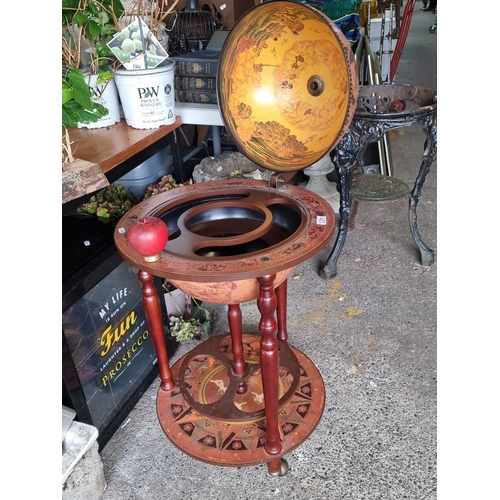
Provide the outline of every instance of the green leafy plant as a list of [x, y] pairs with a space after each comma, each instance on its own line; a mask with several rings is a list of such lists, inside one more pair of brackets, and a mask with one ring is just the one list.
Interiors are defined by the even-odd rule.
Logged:
[[187, 318], [180, 316], [171, 315], [169, 318], [169, 326], [171, 335], [179, 342], [184, 340], [197, 339], [201, 340], [209, 337], [213, 319], [212, 314], [208, 309], [198, 306], [197, 315]]
[[124, 13], [124, 9], [121, 0], [62, 0], [62, 55], [63, 63], [69, 67], [82, 68], [82, 56], [84, 52], [89, 53], [90, 65], [90, 72], [94, 74], [98, 73], [100, 67], [111, 62], [112, 53], [107, 44], [120, 29], [120, 19]]
[[[123, 14], [124, 10], [120, 0], [62, 0], [62, 124], [66, 127], [77, 127], [79, 123], [87, 124], [96, 122], [109, 113], [106, 107], [93, 101], [90, 88], [87, 80], [89, 74], [99, 74], [97, 85], [105, 85], [113, 76], [112, 71], [104, 67], [113, 62], [112, 53], [107, 44], [120, 29], [120, 18]], [[83, 54], [88, 54], [89, 64], [88, 70], [82, 73], [84, 65]]]
[[[66, 127], [77, 127], [79, 123], [87, 124], [96, 122], [100, 119], [108, 114], [109, 110], [103, 105], [93, 101], [91, 97], [91, 92], [85, 75], [79, 70], [69, 66], [63, 73], [62, 80], [62, 125]], [[112, 73], [108, 71], [102, 71], [98, 78], [97, 85], [105, 84], [112, 77]]]
[[192, 339], [197, 336], [201, 336], [203, 332], [202, 327], [198, 320], [193, 318], [189, 319], [185, 319], [181, 317], [171, 315], [169, 318], [169, 326], [171, 335], [178, 341], [180, 341]]
[[87, 213], [92, 215], [96, 215], [101, 222], [108, 223], [115, 219], [120, 218], [129, 210], [134, 206], [140, 202], [140, 198], [134, 195], [131, 191], [120, 185], [110, 184], [106, 189], [104, 193], [99, 193], [91, 197], [89, 201], [77, 208], [77, 212], [82, 213]]
[[[214, 318], [212, 312], [203, 307], [197, 299], [192, 298], [194, 305], [194, 310], [192, 314], [184, 313], [179, 309], [174, 299], [173, 302], [177, 308], [179, 315], [169, 315], [169, 326], [171, 335], [179, 342], [184, 340], [197, 339], [205, 339], [209, 337]], [[163, 285], [165, 292], [170, 294], [176, 288], [169, 280], [164, 280]]]

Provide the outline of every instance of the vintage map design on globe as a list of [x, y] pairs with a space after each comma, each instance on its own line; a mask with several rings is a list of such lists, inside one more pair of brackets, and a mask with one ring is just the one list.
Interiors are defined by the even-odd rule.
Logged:
[[332, 150], [347, 130], [354, 113], [358, 88], [354, 57], [350, 44], [334, 23], [320, 12], [304, 5], [277, 1], [262, 5], [250, 11], [233, 27], [222, 50], [218, 75], [219, 103], [226, 127], [241, 151], [254, 162], [267, 168], [284, 171], [301, 169], [311, 165]]

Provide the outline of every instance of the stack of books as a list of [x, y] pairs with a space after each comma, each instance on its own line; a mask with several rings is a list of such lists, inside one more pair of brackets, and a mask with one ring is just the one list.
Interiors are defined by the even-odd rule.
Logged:
[[182, 55], [171, 57], [171, 60], [175, 61], [174, 77], [175, 93], [175, 100], [178, 102], [183, 102], [209, 104], [218, 104], [216, 80], [220, 55], [220, 51], [200, 50], [201, 51], [190, 52]]

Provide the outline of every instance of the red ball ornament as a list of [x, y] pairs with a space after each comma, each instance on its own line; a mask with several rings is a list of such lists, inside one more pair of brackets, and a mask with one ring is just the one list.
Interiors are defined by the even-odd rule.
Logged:
[[132, 223], [128, 232], [127, 238], [132, 248], [142, 255], [143, 259], [147, 262], [154, 262], [160, 259], [161, 255], [161, 251], [165, 248], [168, 240], [168, 229], [165, 223], [160, 219], [156, 217], [147, 217], [136, 220]]

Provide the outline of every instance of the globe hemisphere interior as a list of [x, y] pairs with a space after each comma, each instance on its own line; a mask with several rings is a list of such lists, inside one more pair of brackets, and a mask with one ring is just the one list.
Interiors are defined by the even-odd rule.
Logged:
[[347, 130], [354, 114], [358, 90], [358, 82], [353, 52], [349, 43], [333, 22], [318, 10], [301, 4], [284, 1], [276, 1], [257, 6], [239, 20], [228, 35], [221, 52], [218, 76], [218, 96], [221, 113], [227, 129], [240, 151], [257, 164], [278, 171], [292, 171], [310, 166], [332, 150]]

